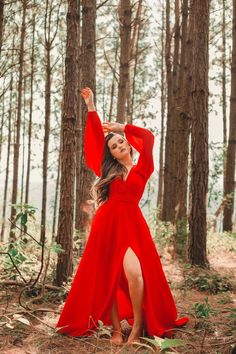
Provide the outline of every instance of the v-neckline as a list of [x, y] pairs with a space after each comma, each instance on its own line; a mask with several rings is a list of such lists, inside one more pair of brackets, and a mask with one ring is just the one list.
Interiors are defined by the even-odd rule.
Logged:
[[122, 181], [125, 182], [126, 182], [131, 172], [136, 165], [133, 165], [129, 171], [126, 177], [126, 179], [123, 179], [122, 177]]

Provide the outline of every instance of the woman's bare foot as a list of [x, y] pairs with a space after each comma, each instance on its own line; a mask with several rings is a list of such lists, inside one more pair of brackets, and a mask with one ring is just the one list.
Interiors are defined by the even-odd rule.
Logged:
[[114, 344], [118, 345], [122, 345], [123, 343], [123, 337], [121, 332], [119, 331], [113, 331], [112, 337], [111, 337], [110, 341]]
[[128, 338], [127, 344], [133, 344], [134, 342], [138, 342], [139, 344], [140, 340], [140, 336], [142, 335], [142, 325], [134, 325], [130, 334]]

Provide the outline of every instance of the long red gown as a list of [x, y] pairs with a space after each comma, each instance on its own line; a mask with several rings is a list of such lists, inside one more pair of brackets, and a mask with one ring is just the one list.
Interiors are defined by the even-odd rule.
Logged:
[[[154, 140], [154, 136], [149, 130], [129, 124], [125, 124], [125, 135], [128, 141], [140, 154], [137, 164], [133, 166], [125, 181], [121, 178], [112, 181], [110, 185], [109, 198], [97, 209], [93, 219], [89, 236], [84, 252], [63, 309], [57, 324], [58, 332], [73, 336], [89, 335], [94, 332], [100, 319], [105, 325], [111, 325], [109, 313], [116, 297], [119, 315], [120, 320], [125, 319], [131, 324], [133, 318], [132, 307], [129, 295], [128, 285], [123, 268], [123, 257], [130, 246], [140, 260], [144, 282], [144, 295], [143, 308], [145, 328], [149, 335], [163, 336], [166, 331], [186, 323], [188, 318], [177, 319], [177, 310], [171, 292], [162, 268], [161, 262], [147, 224], [138, 204], [142, 196], [146, 184], [154, 169], [152, 152]], [[105, 140], [100, 120], [96, 112], [88, 112], [86, 124], [84, 144], [86, 163], [99, 177]]]

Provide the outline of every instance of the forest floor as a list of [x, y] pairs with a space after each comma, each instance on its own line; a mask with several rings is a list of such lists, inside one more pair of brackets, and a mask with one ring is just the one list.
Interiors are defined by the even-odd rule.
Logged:
[[[210, 271], [194, 267], [187, 264], [181, 264], [173, 259], [167, 249], [161, 251], [161, 258], [164, 270], [171, 287], [179, 312], [179, 316], [187, 316], [191, 319], [185, 326], [174, 330], [173, 340], [156, 338], [152, 342], [145, 338], [140, 345], [127, 346], [127, 343], [120, 347], [111, 344], [108, 337], [102, 338], [97, 334], [89, 338], [75, 338], [63, 336], [56, 333], [54, 328], [63, 304], [63, 294], [55, 290], [47, 289], [42, 300], [32, 301], [34, 299], [24, 294], [20, 295], [22, 288], [16, 284], [12, 286], [0, 284], [0, 354], [86, 354], [90, 353], [103, 354], [107, 353], [124, 354], [138, 353], [142, 354], [157, 353], [166, 353], [223, 354], [236, 353], [236, 240], [227, 235], [211, 234], [208, 243], [208, 259], [210, 263]], [[31, 310], [25, 310], [20, 304], [25, 304], [30, 301]], [[101, 327], [100, 334], [109, 334], [109, 329]]]

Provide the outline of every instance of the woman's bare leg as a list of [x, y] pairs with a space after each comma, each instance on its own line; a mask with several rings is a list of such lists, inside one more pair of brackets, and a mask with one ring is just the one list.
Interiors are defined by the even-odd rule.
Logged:
[[128, 281], [129, 291], [133, 309], [134, 319], [134, 323], [130, 334], [128, 339], [128, 343], [131, 343], [135, 341], [140, 341], [139, 337], [141, 336], [143, 324], [143, 318], [142, 307], [144, 291], [144, 283], [143, 279], [141, 266], [138, 258], [131, 248], [128, 248], [125, 254], [123, 262], [124, 270]]
[[121, 331], [121, 327], [119, 318], [118, 314], [117, 301], [115, 300], [114, 304], [113, 304], [110, 316], [111, 318], [113, 328], [113, 332], [111, 340], [113, 344], [118, 344], [118, 345], [123, 343], [123, 340]]

